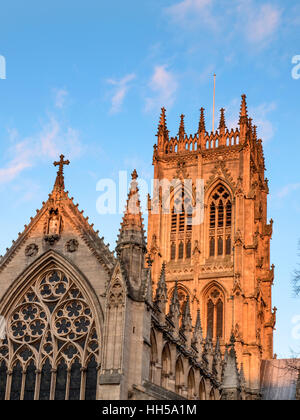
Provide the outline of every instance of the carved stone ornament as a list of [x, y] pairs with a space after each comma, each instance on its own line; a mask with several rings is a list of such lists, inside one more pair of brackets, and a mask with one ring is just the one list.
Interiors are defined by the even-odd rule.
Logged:
[[33, 257], [37, 255], [38, 251], [38, 246], [35, 244], [31, 244], [27, 246], [25, 250], [25, 256], [29, 257]]
[[48, 243], [49, 243], [50, 246], [53, 246], [57, 240], [58, 241], [60, 239], [60, 235], [55, 234], [53, 235], [45, 235], [44, 240]]
[[70, 239], [66, 244], [66, 248], [68, 252], [73, 253], [77, 251], [79, 246], [79, 242], [75, 239]]

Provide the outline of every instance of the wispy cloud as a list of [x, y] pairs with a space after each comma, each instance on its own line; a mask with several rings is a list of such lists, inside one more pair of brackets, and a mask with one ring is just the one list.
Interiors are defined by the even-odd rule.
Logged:
[[111, 99], [111, 105], [110, 112], [111, 114], [115, 114], [120, 112], [126, 96], [130, 88], [130, 82], [134, 80], [137, 76], [133, 73], [126, 75], [125, 77], [120, 80], [110, 79], [107, 80], [107, 82], [115, 87], [112, 98]]
[[232, 37], [243, 37], [248, 43], [258, 45], [261, 47], [267, 44], [275, 34], [281, 24], [282, 10], [270, 2], [263, 2], [256, 0], [238, 0], [230, 3], [230, 8], [228, 8], [228, 1], [204, 0], [183, 0], [172, 5], [164, 9], [164, 13], [167, 14], [173, 24], [181, 25], [182, 29], [187, 31], [197, 28], [202, 29], [205, 25], [205, 30], [209, 29], [213, 35], [217, 34], [223, 38], [232, 41]]
[[241, 18], [240, 23], [244, 29], [245, 35], [248, 41], [255, 44], [263, 44], [269, 41], [277, 31], [280, 25], [282, 12], [276, 5], [270, 3], [258, 4], [252, 0], [240, 0], [238, 8], [238, 13]]
[[63, 127], [56, 118], [52, 116], [48, 120], [41, 128], [39, 132], [30, 137], [22, 139], [18, 133], [13, 129], [14, 141], [8, 151], [8, 162], [5, 167], [0, 168], [0, 184], [6, 184], [14, 180], [27, 169], [32, 167], [42, 160], [56, 159], [62, 153], [66, 154], [69, 158], [80, 156], [82, 149], [79, 137], [79, 132], [71, 127]]
[[158, 107], [164, 106], [168, 107], [172, 106], [176, 98], [176, 93], [178, 88], [178, 84], [175, 75], [169, 70], [166, 65], [155, 66], [154, 72], [150, 79], [149, 86], [152, 92], [152, 95], [146, 99], [145, 111], [149, 111]]
[[61, 109], [64, 107], [66, 99], [68, 95], [68, 91], [65, 89], [55, 89], [55, 107]]
[[287, 196], [291, 193], [300, 189], [300, 183], [296, 183], [292, 184], [289, 184], [285, 186], [277, 193], [277, 197], [281, 199]]
[[[166, 8], [165, 13], [171, 17], [174, 22], [179, 24], [184, 25], [188, 22], [190, 24], [205, 23], [215, 26], [214, 20], [212, 14], [212, 10], [213, 0], [184, 0], [180, 2]], [[198, 21], [201, 16], [201, 21]]]

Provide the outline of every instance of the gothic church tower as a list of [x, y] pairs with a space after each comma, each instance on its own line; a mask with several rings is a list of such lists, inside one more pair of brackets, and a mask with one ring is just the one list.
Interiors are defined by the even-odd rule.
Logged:
[[[270, 267], [270, 244], [273, 222], [267, 223], [267, 211], [268, 181], [265, 177], [265, 165], [262, 142], [257, 136], [256, 129], [248, 115], [246, 98], [243, 94], [240, 111], [239, 128], [229, 131], [226, 126], [224, 109], [222, 109], [218, 131], [210, 133], [206, 132], [204, 111], [202, 107], [197, 134], [188, 136], [185, 131], [184, 116], [182, 116], [177, 137], [170, 137], [166, 121], [166, 110], [162, 108], [153, 159], [155, 179], [162, 185], [165, 179], [171, 183], [170, 211], [164, 212], [162, 186], [156, 196], [149, 200], [148, 251], [153, 261], [152, 276], [155, 285], [159, 282], [161, 268], [164, 264], [169, 303], [176, 283], [182, 311], [185, 301], [189, 298], [194, 325], [199, 309], [204, 335], [212, 338], [216, 342], [219, 338], [223, 354], [233, 332], [235, 338], [238, 363], [244, 369], [247, 389], [254, 394], [259, 392], [260, 365], [262, 359], [273, 359], [273, 332], [275, 325], [276, 309], [272, 309], [271, 291], [274, 278], [274, 266]], [[197, 180], [204, 180], [204, 217], [202, 223], [190, 224], [197, 201]], [[186, 179], [191, 180], [190, 188], [183, 188]]]

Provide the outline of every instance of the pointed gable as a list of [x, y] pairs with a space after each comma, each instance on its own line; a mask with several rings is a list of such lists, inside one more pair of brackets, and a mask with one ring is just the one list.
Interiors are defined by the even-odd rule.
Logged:
[[65, 190], [63, 166], [68, 165], [70, 161], [65, 161], [62, 155], [59, 162], [53, 164], [59, 167], [53, 189], [49, 196], [47, 201], [42, 203], [42, 207], [30, 221], [13, 245], [0, 260], [0, 297], [2, 296], [6, 288], [10, 286], [14, 279], [39, 257], [52, 249], [73, 263], [84, 272], [91, 273], [92, 277], [100, 276], [102, 271], [107, 282], [115, 264], [115, 257], [93, 226], [78, 208], [78, 204], [74, 204], [73, 198], [69, 198], [69, 193]]

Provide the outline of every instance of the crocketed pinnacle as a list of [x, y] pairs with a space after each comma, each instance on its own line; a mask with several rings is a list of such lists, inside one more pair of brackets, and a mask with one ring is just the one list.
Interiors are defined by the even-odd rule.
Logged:
[[159, 122], [157, 136], [161, 136], [161, 135], [165, 137], [166, 138], [168, 138], [169, 132], [167, 128], [166, 115], [166, 109], [163, 107], [161, 110], [160, 120]]
[[[141, 245], [145, 246], [145, 241], [143, 220], [142, 216], [140, 199], [139, 198], [139, 192], [137, 179], [138, 175], [136, 170], [134, 170], [131, 176], [132, 178], [125, 211], [123, 219], [121, 225], [120, 234], [118, 240], [118, 245], [123, 242], [128, 242], [129, 238], [132, 238], [135, 242], [138, 241]], [[134, 235], [130, 234], [134, 232]]]
[[217, 339], [215, 347], [215, 353], [216, 355], [220, 355], [221, 354], [220, 343], [220, 339], [218, 336]]
[[167, 263], [163, 262], [159, 281], [157, 286], [156, 295], [156, 301], [167, 300], [167, 289], [165, 273], [166, 264]]
[[179, 138], [184, 138], [185, 134], [185, 128], [184, 117], [186, 117], [182, 114], [180, 117], [180, 125], [178, 134]]
[[248, 122], [248, 114], [247, 107], [246, 96], [244, 93], [242, 96], [242, 99], [240, 111], [240, 117], [239, 124], [247, 124]]
[[220, 117], [219, 130], [224, 130], [226, 129], [225, 116], [225, 109], [223, 108], [222, 107], [220, 111], [221, 113]]
[[190, 303], [190, 298], [191, 297], [187, 296], [184, 306], [183, 315], [183, 320], [185, 321], [193, 319], [191, 318]]
[[197, 310], [197, 315], [195, 327], [195, 333], [196, 331], [201, 333], [202, 335], [203, 331], [202, 329], [201, 320], [200, 309]]
[[169, 314], [172, 318], [174, 315], [179, 316], [180, 314], [180, 303], [178, 293], [178, 283], [176, 280], [174, 290], [172, 296], [170, 308], [170, 314]]
[[202, 107], [200, 110], [200, 115], [199, 128], [199, 132], [206, 132], [205, 120], [205, 116], [204, 111], [206, 110]]
[[232, 333], [230, 341], [230, 347], [231, 347], [229, 352], [230, 353], [226, 352], [225, 359], [225, 363], [223, 375], [223, 383], [222, 385], [223, 389], [238, 389], [240, 386], [240, 375], [238, 369], [235, 348], [235, 338], [233, 333]]
[[200, 308], [199, 310], [198, 308], [196, 322], [194, 329], [193, 338], [193, 343], [196, 344], [197, 342], [201, 342], [203, 339], [203, 332], [201, 322]]

